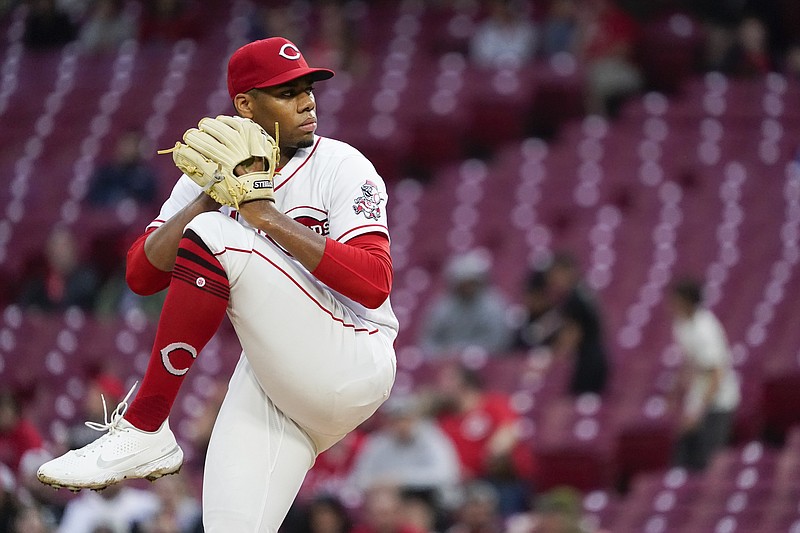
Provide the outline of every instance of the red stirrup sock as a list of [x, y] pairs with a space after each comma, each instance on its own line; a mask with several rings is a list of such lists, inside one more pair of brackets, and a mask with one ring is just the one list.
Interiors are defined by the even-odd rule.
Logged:
[[123, 418], [143, 431], [156, 431], [168, 417], [185, 375], [199, 353], [219, 328], [226, 311], [230, 292], [227, 276], [221, 265], [200, 238], [192, 230], [186, 230], [180, 243], [170, 283], [159, 321], [153, 348], [146, 372], [135, 398]]

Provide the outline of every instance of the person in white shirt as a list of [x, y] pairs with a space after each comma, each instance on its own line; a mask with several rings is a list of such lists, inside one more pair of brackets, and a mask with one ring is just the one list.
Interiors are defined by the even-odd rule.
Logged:
[[702, 306], [702, 290], [700, 284], [693, 280], [680, 280], [673, 285], [671, 303], [674, 318], [673, 327], [673, 337], [681, 349], [684, 357], [680, 375], [675, 392], [682, 402], [680, 434], [674, 459], [678, 465], [696, 471], [704, 469], [713, 454], [727, 443], [734, 414], [740, 400], [740, 394], [738, 378], [732, 364], [731, 352], [724, 328], [715, 315], [708, 309]]

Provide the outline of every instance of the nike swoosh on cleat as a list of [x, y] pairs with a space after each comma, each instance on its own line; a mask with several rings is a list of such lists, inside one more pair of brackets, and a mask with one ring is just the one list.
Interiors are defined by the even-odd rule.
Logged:
[[101, 455], [98, 457], [96, 462], [98, 467], [105, 469], [108, 468], [112, 468], [138, 455], [138, 453], [133, 453], [116, 459], [110, 460], [104, 460]]

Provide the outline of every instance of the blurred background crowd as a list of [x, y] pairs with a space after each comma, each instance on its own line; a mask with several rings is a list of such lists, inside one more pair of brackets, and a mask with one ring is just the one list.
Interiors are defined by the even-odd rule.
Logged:
[[792, 295], [800, 288], [800, 3], [794, 0], [410, 0], [384, 1], [0, 0], [0, 168], [6, 178], [0, 198], [0, 532], [200, 532], [200, 484], [205, 446], [240, 346], [227, 323], [199, 358], [171, 420], [188, 455], [181, 475], [75, 495], [39, 486], [34, 473], [43, 460], [95, 438], [83, 420], [99, 420], [120, 401], [144, 368], [164, 294], [143, 298], [130, 293], [123, 280], [127, 247], [153, 217], [178, 176], [169, 158], [154, 156], [204, 116], [231, 112], [225, 85], [225, 64], [231, 52], [249, 40], [282, 34], [299, 45], [310, 64], [334, 68], [336, 77], [316, 86], [320, 133], [350, 142], [368, 156], [389, 185], [395, 288], [392, 299], [401, 324], [394, 395], [369, 422], [318, 458], [283, 529], [288, 533], [501, 533], [605, 531], [800, 531], [800, 413], [800, 331], [793, 325]]

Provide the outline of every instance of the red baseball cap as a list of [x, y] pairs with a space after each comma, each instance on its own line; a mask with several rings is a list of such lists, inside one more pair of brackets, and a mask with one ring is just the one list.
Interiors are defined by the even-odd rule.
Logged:
[[273, 37], [268, 39], [258, 40], [247, 44], [236, 50], [229, 60], [227, 81], [229, 94], [232, 99], [239, 93], [244, 93], [255, 88], [261, 88], [279, 85], [309, 74], [313, 75], [314, 81], [329, 79], [334, 75], [334, 71], [323, 68], [310, 68], [297, 46], [287, 39], [280, 37]]

